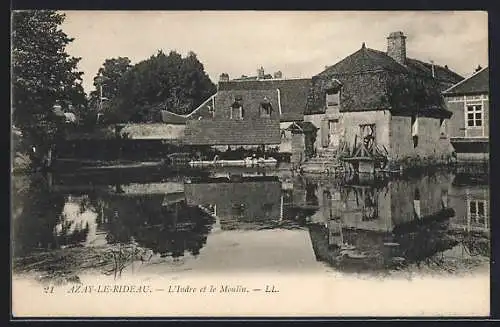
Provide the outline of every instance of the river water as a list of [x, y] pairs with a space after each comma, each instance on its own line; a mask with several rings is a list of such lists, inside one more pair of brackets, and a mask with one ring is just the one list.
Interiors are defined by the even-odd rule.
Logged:
[[140, 172], [95, 174], [87, 173], [26, 175], [13, 177], [12, 221], [13, 263], [14, 274], [35, 274], [37, 278], [69, 282], [88, 272], [119, 277], [125, 274], [183, 272], [215, 273], [220, 272], [257, 272], [300, 273], [322, 269], [352, 274], [387, 276], [394, 274], [417, 273], [458, 274], [489, 269], [490, 242], [489, 189], [488, 180], [448, 171], [378, 180], [358, 179], [349, 181], [322, 176], [297, 176], [285, 171], [238, 171], [218, 170], [202, 176], [169, 176], [159, 173]]

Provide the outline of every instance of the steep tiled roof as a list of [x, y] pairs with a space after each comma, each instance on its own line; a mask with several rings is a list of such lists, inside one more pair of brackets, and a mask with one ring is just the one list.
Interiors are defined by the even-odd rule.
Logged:
[[332, 66], [329, 67], [324, 71], [316, 76], [320, 76], [318, 77], [334, 74], [340, 75], [349, 74], [355, 74], [378, 71], [382, 70], [387, 71], [392, 71], [398, 73], [404, 73], [406, 72], [405, 68], [383, 52], [365, 47], [362, 48]]
[[[270, 90], [275, 91], [279, 89], [282, 112], [280, 119], [282, 121], [302, 120], [306, 106], [308, 94], [311, 86], [311, 79], [265, 79], [261, 80], [251, 80], [231, 81], [219, 83], [219, 90], [230, 91], [259, 91]], [[253, 104], [245, 104], [248, 105], [259, 105], [259, 103]]]
[[273, 144], [279, 144], [281, 140], [279, 121], [275, 120], [188, 120], [186, 126], [184, 137], [184, 143], [192, 145], [250, 145]]
[[489, 93], [489, 69], [490, 68], [486, 67], [468, 78], [454, 85], [443, 93], [446, 95], [456, 95], [461, 94], [463, 95], [468, 94]]
[[413, 59], [407, 59], [407, 65], [401, 65], [384, 52], [367, 48], [363, 45], [361, 49], [315, 76], [311, 79], [313, 86], [309, 95], [306, 113], [323, 113], [326, 107], [325, 91], [331, 79], [338, 79], [342, 84], [340, 112], [376, 110], [390, 110], [398, 114], [409, 114], [417, 112], [427, 115], [448, 116], [441, 93], [445, 85], [450, 85], [451, 81], [457, 82], [463, 78], [441, 66], [434, 65], [434, 78], [432, 74], [432, 65]]
[[407, 58], [407, 68], [414, 73], [421, 76], [425, 77], [432, 76], [432, 71], [434, 68], [434, 77], [439, 83], [442, 90], [446, 89], [450, 86], [464, 79], [463, 77], [452, 71], [449, 68], [437, 65], [420, 61], [415, 59]]

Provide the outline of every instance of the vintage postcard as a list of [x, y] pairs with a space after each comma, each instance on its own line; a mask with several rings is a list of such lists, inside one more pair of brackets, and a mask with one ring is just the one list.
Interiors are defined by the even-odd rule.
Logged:
[[98, 11], [12, 11], [12, 122], [11, 217], [12, 317], [209, 317], [488, 316], [490, 311], [489, 89], [487, 13], [478, 11]]

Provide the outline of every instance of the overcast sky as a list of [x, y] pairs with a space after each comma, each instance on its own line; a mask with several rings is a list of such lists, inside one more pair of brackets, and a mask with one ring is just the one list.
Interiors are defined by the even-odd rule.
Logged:
[[387, 36], [390, 32], [401, 30], [407, 35], [407, 56], [425, 61], [433, 60], [436, 64], [445, 65], [465, 77], [469, 76], [477, 65], [488, 66], [488, 47], [487, 12], [440, 12], [412, 12], [284, 11], [267, 12], [263, 11], [163, 11], [66, 11], [66, 20], [62, 28], [74, 41], [67, 49], [69, 53], [82, 58], [78, 68], [84, 72], [84, 87], [87, 92], [93, 89], [92, 80], [105, 59], [121, 56], [129, 57], [133, 63], [146, 59], [161, 49], [167, 52], [174, 49], [184, 55], [191, 50], [195, 52], [214, 83], [222, 72], [228, 73], [231, 78], [246, 75], [256, 75], [256, 69], [262, 65], [269, 74], [281, 69], [285, 77], [310, 77], [322, 71], [326, 65], [332, 65], [360, 48], [363, 41], [370, 48], [386, 51]]

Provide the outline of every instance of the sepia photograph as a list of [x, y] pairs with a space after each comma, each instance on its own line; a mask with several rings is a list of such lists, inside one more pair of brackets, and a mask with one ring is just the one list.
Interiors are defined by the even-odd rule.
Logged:
[[488, 13], [484, 11], [129, 11], [15, 10], [11, 12], [11, 315], [15, 318], [94, 317], [443, 317], [487, 317], [490, 313], [490, 227]]

